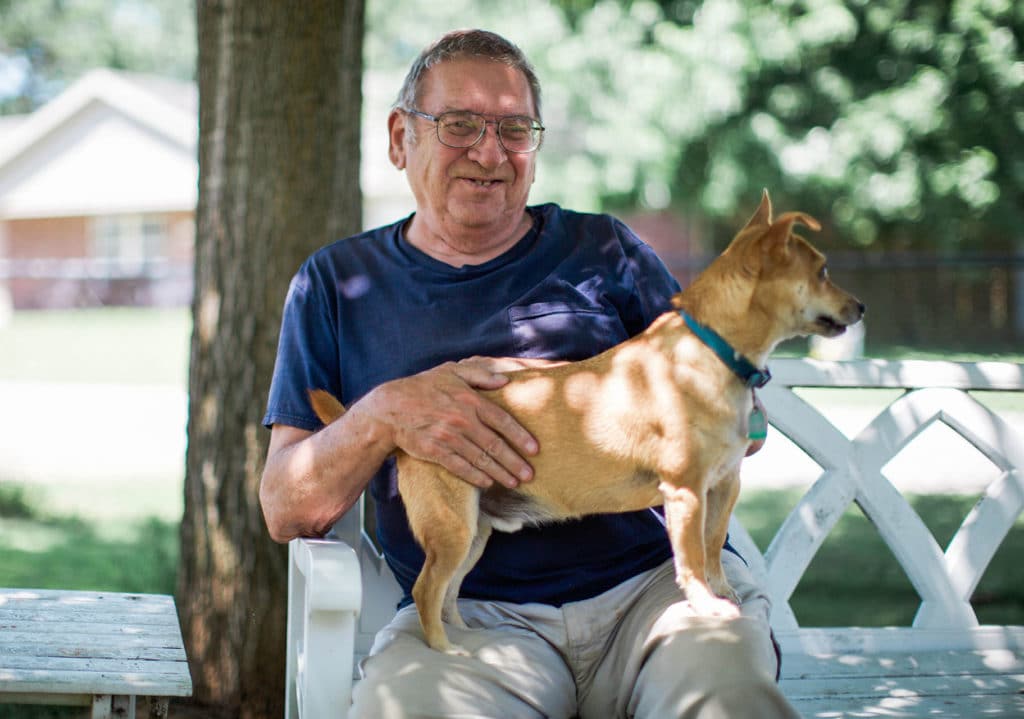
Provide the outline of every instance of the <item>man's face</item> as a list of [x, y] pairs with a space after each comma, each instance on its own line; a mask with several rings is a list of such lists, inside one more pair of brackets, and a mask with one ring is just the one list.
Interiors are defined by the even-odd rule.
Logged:
[[[536, 152], [522, 154], [506, 152], [498, 142], [496, 125], [490, 124], [478, 143], [468, 148], [450, 148], [438, 140], [433, 122], [395, 110], [389, 118], [392, 162], [400, 169], [404, 168], [417, 203], [417, 212], [412, 229], [461, 244], [509, 237], [520, 225], [535, 171]], [[447, 111], [468, 110], [493, 119], [508, 115], [536, 116], [528, 82], [521, 72], [504, 64], [483, 59], [460, 59], [439, 64], [428, 70], [423, 79], [416, 109], [435, 116]]]

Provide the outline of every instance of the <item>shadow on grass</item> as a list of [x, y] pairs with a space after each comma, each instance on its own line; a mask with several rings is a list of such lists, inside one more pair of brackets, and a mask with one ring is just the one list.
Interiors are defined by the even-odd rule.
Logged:
[[52, 516], [39, 509], [25, 489], [15, 485], [0, 486], [0, 586], [50, 589], [54, 588], [168, 594], [174, 591], [178, 557], [178, 524], [154, 518], [146, 518], [112, 533], [74, 516]]

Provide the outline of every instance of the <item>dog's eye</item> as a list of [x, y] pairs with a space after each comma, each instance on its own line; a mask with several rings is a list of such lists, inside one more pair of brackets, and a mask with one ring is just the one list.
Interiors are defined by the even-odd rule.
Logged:
[[823, 265], [819, 270], [818, 275], [818, 279], [823, 282], [827, 280], [829, 275], [827, 265]]

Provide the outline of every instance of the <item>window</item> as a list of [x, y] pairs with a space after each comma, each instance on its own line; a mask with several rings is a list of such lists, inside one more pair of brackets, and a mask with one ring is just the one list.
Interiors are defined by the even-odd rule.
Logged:
[[112, 271], [137, 271], [146, 265], [164, 256], [165, 239], [168, 233], [166, 218], [160, 215], [114, 215], [95, 218], [93, 226], [93, 257], [106, 262]]

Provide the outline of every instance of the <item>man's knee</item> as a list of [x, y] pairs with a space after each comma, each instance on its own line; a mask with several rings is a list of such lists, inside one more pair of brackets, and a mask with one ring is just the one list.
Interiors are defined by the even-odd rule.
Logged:
[[[570, 715], [576, 694], [566, 688], [572, 686], [572, 678], [559, 655], [540, 637], [525, 631], [447, 628], [455, 642], [469, 650], [471, 656], [447, 655], [431, 649], [424, 643], [415, 615], [400, 615], [378, 637], [373, 651], [362, 666], [364, 678], [354, 688], [352, 716], [362, 719], [391, 719], [419, 717], [490, 717], [494, 718], [564, 716]], [[466, 615], [473, 622], [476, 616], [471, 609]]]
[[800, 719], [798, 713], [783, 696], [774, 682], [762, 681], [751, 681], [732, 686], [720, 687], [706, 696], [692, 707], [690, 713], [677, 715], [689, 719]]
[[[782, 696], [774, 680], [776, 663], [767, 628], [759, 622], [746, 618], [730, 620], [712, 620], [689, 616], [679, 620], [677, 630], [656, 631], [651, 639], [633, 696], [633, 705], [636, 717], [690, 717], [702, 719], [752, 717], [798, 717]], [[671, 625], [671, 615], [660, 620]]]

